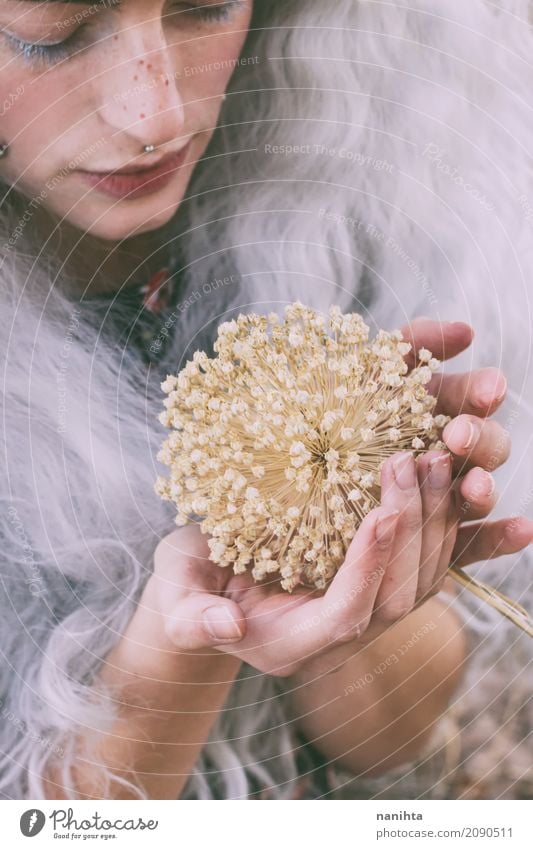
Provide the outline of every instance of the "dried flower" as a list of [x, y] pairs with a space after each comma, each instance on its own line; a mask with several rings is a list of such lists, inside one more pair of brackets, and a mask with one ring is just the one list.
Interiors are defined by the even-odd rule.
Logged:
[[[202, 531], [209, 534], [210, 559], [238, 574], [250, 569], [255, 581], [277, 573], [283, 589], [291, 591], [301, 583], [323, 589], [342, 563], [349, 544], [364, 516], [380, 502], [380, 471], [387, 457], [400, 450], [411, 450], [416, 455], [432, 448], [447, 448], [438, 435], [451, 417], [431, 414], [437, 400], [423, 388], [441, 363], [425, 347], [417, 351], [417, 365], [409, 372], [403, 357], [412, 349], [399, 330], [381, 331], [369, 342], [369, 328], [357, 313], [343, 315], [337, 306], [329, 309], [329, 319], [298, 302], [286, 307], [284, 321], [274, 312], [267, 317], [251, 314], [220, 324], [214, 359], [198, 350], [177, 376], [169, 375], [160, 387], [168, 396], [159, 420], [172, 430], [158, 454], [158, 460], [170, 467], [170, 478], [157, 477], [155, 491], [178, 506], [177, 525], [200, 520]], [[533, 624], [523, 606], [451, 564], [449, 574], [533, 637]]]
[[235, 574], [251, 569], [254, 580], [279, 572], [282, 587], [289, 591], [302, 582], [323, 589], [343, 561], [348, 546], [364, 516], [380, 502], [380, 470], [386, 458], [399, 450], [411, 450], [416, 454], [431, 448], [446, 448], [437, 437], [450, 417], [431, 415], [437, 400], [423, 388], [440, 364], [423, 348], [420, 364], [409, 373], [404, 358], [411, 348], [399, 331], [381, 332], [369, 343], [369, 328], [357, 313], [343, 315], [338, 307], [330, 308], [329, 320], [298, 302], [286, 308], [284, 321], [277, 315], [243, 315], [220, 326], [214, 349], [218, 356], [211, 359], [199, 351], [177, 376], [168, 376], [161, 388], [169, 395], [159, 421], [173, 429], [157, 457], [171, 468], [169, 480], [159, 477], [155, 488], [162, 498], [176, 502], [179, 510], [176, 523], [182, 525], [200, 516], [202, 530], [210, 535], [211, 558], [221, 566], [231, 565]]

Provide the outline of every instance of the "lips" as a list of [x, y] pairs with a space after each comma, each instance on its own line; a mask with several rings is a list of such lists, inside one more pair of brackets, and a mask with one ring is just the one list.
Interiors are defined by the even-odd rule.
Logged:
[[113, 172], [92, 172], [80, 170], [79, 173], [84, 182], [103, 193], [116, 198], [129, 200], [157, 192], [166, 186], [173, 178], [177, 169], [183, 165], [190, 147], [190, 142], [178, 152], [166, 157], [157, 165], [152, 168], [142, 170], [129, 168]]

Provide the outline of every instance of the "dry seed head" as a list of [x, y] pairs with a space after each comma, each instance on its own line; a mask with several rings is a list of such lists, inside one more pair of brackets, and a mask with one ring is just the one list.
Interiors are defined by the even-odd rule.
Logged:
[[399, 331], [380, 331], [370, 343], [369, 328], [357, 313], [342, 314], [338, 307], [331, 307], [328, 318], [297, 302], [285, 308], [285, 316], [247, 314], [220, 325], [213, 359], [198, 351], [177, 376], [169, 375], [160, 387], [168, 396], [160, 421], [172, 430], [157, 458], [170, 467], [169, 478], [157, 477], [156, 493], [178, 506], [177, 525], [200, 520], [202, 530], [209, 535], [210, 558], [221, 566], [231, 566], [235, 574], [250, 570], [256, 581], [277, 573], [285, 590], [292, 591], [299, 583], [323, 589], [342, 563], [347, 548], [364, 516], [380, 502], [380, 472], [385, 459], [400, 450], [411, 450], [415, 455], [431, 448], [446, 448], [438, 436], [450, 417], [432, 415], [436, 400], [423, 388], [440, 364], [425, 348], [418, 351], [418, 365], [409, 373], [404, 357], [412, 348]]

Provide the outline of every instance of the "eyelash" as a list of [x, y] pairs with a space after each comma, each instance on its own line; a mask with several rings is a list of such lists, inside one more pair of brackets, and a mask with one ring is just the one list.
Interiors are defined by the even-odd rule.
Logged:
[[46, 64], [53, 64], [71, 56], [76, 52], [76, 47], [80, 38], [81, 27], [70, 36], [62, 42], [52, 45], [40, 45], [36, 43], [24, 42], [9, 34], [3, 34], [7, 41], [17, 54], [30, 63], [38, 62], [42, 62]]
[[[25, 60], [31, 64], [38, 63], [52, 65], [64, 59], [68, 59], [76, 53], [77, 49], [82, 47], [82, 31], [85, 25], [81, 25], [73, 34], [63, 41], [52, 45], [43, 45], [23, 41], [8, 33], [4, 33], [4, 37], [13, 50]], [[229, 20], [232, 14], [244, 4], [240, 0], [229, 0], [215, 5], [191, 6], [180, 14], [192, 14], [204, 22], [213, 23]]]
[[238, 0], [229, 0], [229, 2], [225, 2], [209, 6], [207, 5], [195, 7], [193, 6], [185, 11], [193, 14], [208, 22], [228, 20], [237, 8], [242, 7], [243, 3]]

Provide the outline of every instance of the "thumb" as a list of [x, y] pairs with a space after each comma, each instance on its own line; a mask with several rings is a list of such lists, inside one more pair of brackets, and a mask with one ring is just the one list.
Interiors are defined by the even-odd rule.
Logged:
[[183, 597], [166, 618], [165, 631], [168, 637], [179, 649], [184, 651], [237, 642], [244, 637], [246, 630], [245, 616], [237, 603], [205, 592], [193, 592]]

